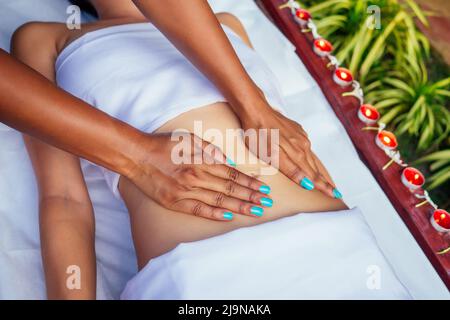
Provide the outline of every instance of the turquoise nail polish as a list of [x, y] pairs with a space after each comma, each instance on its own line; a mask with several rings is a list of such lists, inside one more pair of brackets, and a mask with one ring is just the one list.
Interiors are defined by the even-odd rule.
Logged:
[[270, 194], [271, 190], [271, 188], [269, 186], [265, 185], [264, 185], [260, 187], [259, 190], [262, 193], [266, 194]]
[[254, 206], [253, 206], [250, 211], [253, 214], [260, 217], [262, 216], [264, 211], [263, 208], [258, 207]]
[[342, 197], [343, 197], [341, 193], [338, 189], [334, 188], [336, 189], [333, 189], [333, 194], [336, 199], [342, 199]]
[[228, 220], [232, 220], [233, 218], [233, 213], [229, 212], [224, 212], [223, 214], [223, 218]]
[[233, 167], [236, 167], [236, 163], [232, 160], [227, 157], [226, 160], [227, 164], [228, 164]]
[[305, 189], [310, 191], [314, 189], [314, 185], [312, 181], [309, 178], [305, 177], [300, 181], [300, 185]]
[[260, 201], [261, 205], [268, 207], [272, 207], [273, 203], [273, 200], [269, 198], [261, 198]]

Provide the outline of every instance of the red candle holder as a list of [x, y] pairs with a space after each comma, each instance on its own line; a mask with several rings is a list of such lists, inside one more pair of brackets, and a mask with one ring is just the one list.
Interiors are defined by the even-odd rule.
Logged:
[[315, 40], [314, 39], [313, 48], [314, 52], [321, 57], [324, 57], [331, 53], [333, 51], [333, 47], [330, 42], [322, 38], [320, 38]]
[[413, 191], [418, 189], [422, 187], [425, 182], [425, 178], [422, 173], [418, 170], [412, 167], [408, 167], [403, 170], [401, 177], [401, 180], [403, 184], [411, 190]]
[[311, 15], [309, 12], [309, 11], [302, 9], [297, 9], [294, 17], [297, 22], [302, 26], [306, 26], [310, 19], [311, 19]]
[[376, 137], [375, 141], [378, 147], [379, 147], [384, 150], [393, 150], [397, 148], [398, 144], [397, 140], [394, 134], [393, 133], [388, 131], [383, 130], [377, 134]]
[[339, 67], [339, 68], [336, 69], [333, 75], [333, 78], [334, 82], [343, 87], [346, 87], [352, 84], [353, 80], [353, 77], [350, 71], [347, 69]]
[[450, 215], [446, 210], [440, 209], [436, 209], [433, 213], [430, 219], [430, 221], [432, 225], [437, 231], [442, 232], [449, 232], [450, 230]]
[[361, 105], [358, 111], [358, 117], [360, 120], [368, 125], [372, 125], [376, 123], [379, 119], [380, 118], [380, 114], [377, 109], [373, 106], [368, 104], [365, 104]]

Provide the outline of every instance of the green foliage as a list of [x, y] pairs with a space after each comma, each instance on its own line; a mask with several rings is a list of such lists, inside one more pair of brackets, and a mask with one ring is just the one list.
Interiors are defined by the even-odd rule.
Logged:
[[429, 184], [428, 188], [431, 190], [437, 187], [443, 185], [447, 181], [449, 181], [450, 177], [450, 149], [438, 151], [425, 156], [421, 158], [416, 161], [417, 164], [427, 162], [431, 162], [430, 171], [434, 173], [432, 175], [428, 180]]
[[[448, 107], [450, 94], [450, 77], [438, 78], [428, 72], [427, 66], [432, 62], [432, 56], [428, 40], [416, 25], [416, 19], [428, 27], [427, 14], [412, 0], [300, 0], [301, 5], [310, 11], [321, 35], [331, 41], [335, 48], [334, 54], [342, 64], [350, 69], [361, 84], [365, 94], [365, 100], [378, 108], [382, 115], [381, 122], [385, 123], [399, 135], [407, 136], [416, 146], [416, 154], [424, 155], [418, 163], [431, 162], [430, 171], [434, 174], [428, 180], [429, 188], [434, 188], [450, 181], [450, 164], [448, 148], [450, 144], [450, 112]], [[367, 9], [374, 5], [380, 7], [380, 28], [374, 28], [376, 20], [373, 12]], [[445, 64], [443, 69], [448, 70]]]

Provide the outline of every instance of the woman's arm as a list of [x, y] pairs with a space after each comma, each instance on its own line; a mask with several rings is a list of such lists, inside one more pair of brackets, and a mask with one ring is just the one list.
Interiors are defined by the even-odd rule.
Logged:
[[95, 229], [94, 214], [81, 171], [78, 158], [65, 152], [42, 143], [32, 138], [25, 138], [39, 186], [39, 213], [41, 248], [41, 252], [45, 275], [48, 299], [96, 299], [96, 267], [95, 242]]
[[[81, 170], [79, 161], [77, 157], [41, 142], [29, 136], [23, 136], [32, 162], [38, 183], [39, 197], [40, 231], [42, 255], [47, 287], [47, 294], [49, 299], [96, 299], [96, 263], [94, 242], [95, 232], [93, 210]], [[58, 31], [53, 28], [41, 25], [29, 25], [16, 33], [12, 45], [12, 52], [20, 60], [53, 82], [55, 81], [55, 70], [54, 66], [56, 51], [52, 35]], [[47, 37], [40, 37], [45, 33]]]
[[244, 69], [206, 0], [185, 1], [175, 0], [132, 0], [140, 9], [195, 66], [211, 80], [228, 100], [233, 110], [239, 118], [244, 129], [279, 129], [279, 169], [292, 180], [308, 189], [313, 186], [306, 181], [305, 176], [311, 180], [316, 188], [333, 197], [333, 182], [321, 174], [315, 161], [308, 137], [299, 124], [290, 120], [271, 108], [265, 98]]

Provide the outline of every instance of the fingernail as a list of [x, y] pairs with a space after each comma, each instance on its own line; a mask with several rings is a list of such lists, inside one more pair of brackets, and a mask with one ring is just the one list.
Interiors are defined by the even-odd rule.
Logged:
[[261, 193], [269, 195], [267, 194], [270, 194], [271, 190], [271, 188], [269, 186], [265, 185], [264, 185], [260, 187], [259, 190]]
[[226, 160], [227, 164], [229, 164], [231, 166], [236, 167], [236, 163], [232, 160], [227, 157]]
[[233, 213], [229, 212], [224, 212], [223, 214], [223, 218], [228, 220], [232, 220], [233, 218]]
[[342, 199], [342, 197], [343, 197], [341, 193], [338, 189], [334, 188], [336, 189], [333, 189], [333, 194], [336, 199]]
[[305, 177], [300, 181], [300, 185], [305, 189], [310, 191], [314, 189], [314, 185], [312, 181], [309, 178]]
[[254, 206], [253, 206], [250, 211], [253, 214], [260, 217], [262, 216], [264, 211], [263, 208], [258, 207]]
[[273, 200], [269, 198], [261, 198], [260, 201], [261, 205], [268, 207], [272, 207], [273, 203]]

